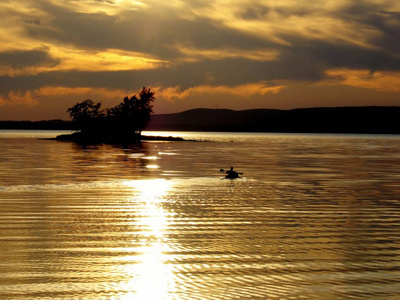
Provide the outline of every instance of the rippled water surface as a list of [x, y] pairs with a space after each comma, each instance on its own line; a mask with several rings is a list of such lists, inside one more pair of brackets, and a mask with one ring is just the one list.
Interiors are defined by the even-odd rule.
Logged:
[[[37, 139], [52, 136], [55, 132], [0, 131], [0, 299], [400, 299], [400, 136], [256, 134], [160, 133], [204, 140], [209, 142], [150, 142], [124, 147], [102, 145], [84, 147], [71, 143]], [[245, 174], [240, 179], [226, 180], [218, 169], [232, 167]]]

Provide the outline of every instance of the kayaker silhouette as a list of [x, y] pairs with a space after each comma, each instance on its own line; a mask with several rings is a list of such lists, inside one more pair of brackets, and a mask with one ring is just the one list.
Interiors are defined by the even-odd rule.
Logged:
[[[239, 173], [233, 170], [233, 167], [231, 167], [229, 171], [228, 169], [226, 172], [227, 176], [226, 174], [225, 178], [232, 179], [239, 178], [239, 174], [243, 174], [244, 173]], [[224, 169], [220, 169], [221, 172], [224, 172]]]

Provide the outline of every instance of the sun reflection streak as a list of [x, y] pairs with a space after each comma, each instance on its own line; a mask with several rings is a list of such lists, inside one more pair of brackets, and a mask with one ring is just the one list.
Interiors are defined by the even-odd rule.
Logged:
[[140, 197], [142, 201], [146, 203], [151, 202], [157, 202], [161, 198], [166, 195], [172, 186], [172, 182], [168, 180], [162, 179], [153, 179], [151, 180], [138, 180], [124, 181], [124, 185], [132, 187], [140, 192]]
[[139, 191], [139, 200], [140, 210], [137, 215], [138, 219], [133, 224], [138, 227], [138, 232], [141, 237], [141, 247], [137, 249], [140, 254], [136, 256], [130, 256], [126, 258], [133, 262], [125, 267], [125, 272], [132, 278], [123, 284], [123, 289], [128, 292], [120, 299], [170, 299], [174, 298], [174, 276], [171, 265], [168, 264], [168, 257], [166, 253], [169, 247], [164, 236], [168, 225], [168, 212], [160, 205], [172, 186], [171, 181], [159, 179], [153, 180], [138, 180], [125, 182], [125, 185], [130, 186]]

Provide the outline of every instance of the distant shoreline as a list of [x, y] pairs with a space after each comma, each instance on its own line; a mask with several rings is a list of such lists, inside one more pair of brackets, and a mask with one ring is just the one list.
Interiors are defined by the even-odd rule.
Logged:
[[[321, 133], [376, 134], [400, 134], [400, 106], [363, 106], [361, 107], [326, 107], [285, 110], [271, 109], [254, 109], [237, 111], [226, 109], [195, 109], [173, 114], [153, 114], [151, 123], [146, 127], [145, 131], [172, 131], [235, 132], [265, 132], [288, 133]], [[70, 121], [58, 120], [48, 120], [44, 121], [0, 121], [0, 129], [51, 130], [76, 130], [74, 123]]]

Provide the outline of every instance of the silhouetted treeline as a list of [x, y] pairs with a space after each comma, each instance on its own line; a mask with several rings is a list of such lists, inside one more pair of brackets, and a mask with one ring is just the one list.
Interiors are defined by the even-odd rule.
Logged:
[[[265, 109], [258, 109], [237, 111], [225, 109], [196, 109], [185, 111], [180, 113], [152, 115], [152, 120], [146, 129], [151, 130], [203, 131], [258, 132], [299, 132], [322, 133], [377, 133], [400, 134], [400, 106], [384, 107], [376, 106], [368, 107], [311, 108], [287, 110]], [[0, 129], [76, 129], [71, 121], [50, 120], [37, 122], [25, 121], [0, 121]]]
[[76, 128], [75, 124], [71, 121], [66, 121], [57, 119], [55, 120], [30, 121], [0, 121], [0, 129], [22, 129], [43, 130], [75, 130]]
[[400, 107], [368, 106], [370, 107], [347, 107], [325, 108], [310, 108], [286, 110], [268, 109], [257, 109], [237, 111], [225, 109], [195, 109], [173, 114], [154, 115], [152, 123], [148, 126], [148, 130], [208, 131], [255, 132], [272, 132], [337, 133], [377, 133], [400, 134]]

